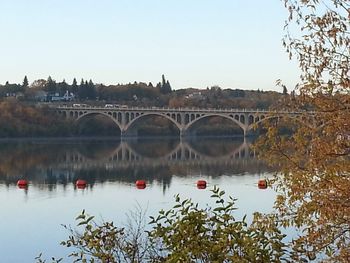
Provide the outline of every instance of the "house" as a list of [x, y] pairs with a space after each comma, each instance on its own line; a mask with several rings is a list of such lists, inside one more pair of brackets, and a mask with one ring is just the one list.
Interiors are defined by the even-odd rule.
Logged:
[[73, 93], [69, 93], [68, 90], [67, 90], [63, 96], [59, 96], [61, 95], [58, 93], [50, 94], [46, 97], [49, 99], [47, 100], [52, 102], [63, 101], [70, 101], [74, 100], [74, 96], [75, 97]]

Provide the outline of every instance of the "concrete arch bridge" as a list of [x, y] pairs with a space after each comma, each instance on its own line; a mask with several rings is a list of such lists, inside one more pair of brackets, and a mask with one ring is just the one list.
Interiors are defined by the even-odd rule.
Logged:
[[153, 107], [149, 108], [143, 107], [133, 107], [117, 106], [106, 104], [110, 107], [94, 107], [82, 104], [79, 104], [74, 106], [61, 106], [55, 107], [56, 112], [65, 118], [78, 121], [92, 115], [104, 115], [111, 119], [121, 130], [121, 137], [133, 136], [137, 136], [137, 126], [143, 118], [153, 116], [160, 116], [165, 118], [172, 122], [179, 130], [179, 133], [181, 137], [188, 135], [188, 132], [191, 127], [200, 120], [209, 117], [221, 117], [231, 121], [242, 129], [244, 136], [247, 136], [253, 129], [256, 125], [268, 119], [286, 116], [293, 118], [300, 118], [301, 112], [274, 111], [237, 109], [214, 109], [184, 108], [161, 108]]

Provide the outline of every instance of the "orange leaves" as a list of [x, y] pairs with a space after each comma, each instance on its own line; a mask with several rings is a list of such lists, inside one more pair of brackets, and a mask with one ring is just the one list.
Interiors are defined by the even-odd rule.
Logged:
[[[276, 206], [284, 226], [295, 224], [305, 229], [304, 235], [293, 242], [295, 260], [307, 259], [311, 260], [315, 259], [318, 253], [328, 256], [332, 262], [347, 262], [350, 257], [350, 199], [350, 99], [350, 48], [350, 20], [347, 0], [335, 0], [327, 1], [327, 7], [323, 1], [309, 0], [292, 1], [286, 0], [284, 2], [290, 14], [286, 25], [297, 25], [303, 37], [294, 37], [288, 32], [284, 41], [284, 45], [288, 53], [292, 52], [299, 61], [300, 68], [302, 72], [301, 79], [302, 83], [298, 85], [299, 94], [289, 103], [284, 103], [294, 109], [306, 109], [313, 112], [308, 116], [303, 117], [294, 134], [286, 139], [279, 133], [279, 127], [269, 127], [264, 144], [269, 146], [271, 163], [278, 163], [282, 169], [282, 175], [276, 176], [276, 185], [283, 191], [282, 196], [277, 199]], [[309, 127], [302, 123], [312, 123]]]

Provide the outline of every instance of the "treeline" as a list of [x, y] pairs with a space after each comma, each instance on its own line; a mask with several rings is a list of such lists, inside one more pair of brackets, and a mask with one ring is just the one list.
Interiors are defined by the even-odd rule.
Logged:
[[[61, 137], [84, 136], [120, 136], [120, 130], [114, 122], [106, 116], [98, 115], [89, 118], [85, 118], [78, 122], [76, 122], [64, 119], [59, 116], [47, 106], [43, 106], [29, 105], [12, 98], [0, 102], [0, 138], [23, 137]], [[212, 117], [201, 120], [188, 131], [190, 136], [197, 135], [197, 136], [206, 135], [224, 136], [231, 135], [242, 135], [242, 130], [236, 125], [226, 119], [218, 117]], [[171, 122], [164, 118], [155, 116], [140, 120], [137, 130], [137, 136], [179, 136], [179, 129]]]
[[71, 130], [72, 126], [67, 123], [67, 121], [61, 119], [57, 119], [54, 112], [45, 107], [41, 108], [40, 109], [32, 106], [27, 106], [12, 99], [0, 102], [0, 137], [24, 137], [47, 136], [63, 136], [72, 135], [73, 131]]
[[[236, 89], [222, 89], [219, 85], [204, 89], [196, 89], [192, 88], [177, 90], [172, 90], [170, 83], [163, 74], [161, 81], [155, 86], [151, 83], [136, 82], [127, 84], [110, 85], [96, 84], [91, 80], [81, 80], [79, 85], [75, 78], [70, 85], [64, 81], [58, 83], [50, 77], [46, 80], [37, 80], [30, 84], [26, 76], [21, 84], [10, 84], [0, 85], [0, 138], [6, 137], [79, 136], [120, 136], [120, 129], [110, 120], [102, 116], [97, 116], [93, 118], [87, 118], [78, 123], [70, 122], [60, 118], [47, 108], [43, 107], [35, 107], [39, 101], [46, 101], [56, 97], [70, 100], [63, 102], [58, 100], [58, 103], [67, 103], [82, 102], [94, 105], [103, 105], [107, 103], [143, 107], [169, 107], [173, 108], [190, 107], [207, 108], [268, 109], [274, 104], [286, 98], [286, 90], [284, 94], [276, 92], [252, 91]], [[243, 133], [238, 126], [220, 117], [213, 117], [200, 120], [189, 135], [239, 135]], [[141, 136], [177, 136], [179, 132], [173, 123], [163, 118], [150, 118], [141, 122], [136, 133]], [[64, 93], [70, 97], [62, 97]]]
[[102, 84], [96, 84], [91, 80], [81, 80], [79, 85], [75, 77], [70, 85], [64, 80], [61, 82], [57, 82], [49, 76], [47, 80], [42, 79], [36, 80], [30, 85], [27, 77], [25, 76], [22, 84], [12, 84], [7, 81], [4, 85], [0, 85], [0, 97], [14, 97], [26, 101], [34, 101], [43, 96], [43, 92], [45, 93], [48, 101], [53, 96], [62, 96], [67, 93], [73, 95], [72, 98], [77, 101], [121, 101], [138, 100], [138, 97], [152, 100], [162, 95], [168, 94], [172, 92], [171, 86], [168, 80], [166, 80], [164, 75], [162, 75], [162, 81], [155, 86], [151, 83], [148, 84], [140, 82], [136, 82], [127, 84], [122, 84], [106, 86]]
[[203, 90], [197, 89], [190, 89], [178, 90], [174, 92], [174, 96], [170, 97], [168, 105], [171, 107], [188, 107], [211, 108], [224, 108], [247, 109], [268, 109], [283, 98], [283, 94], [273, 91], [251, 90], [229, 89], [223, 89], [218, 86], [214, 86]]
[[112, 136], [120, 134], [118, 127], [108, 120], [102, 118], [92, 119], [87, 119], [79, 123], [60, 118], [53, 110], [45, 106], [43, 107], [38, 107], [31, 105], [27, 105], [12, 98], [0, 102], [0, 138], [23, 137], [58, 137], [81, 136], [110, 135]]
[[[15, 97], [19, 100], [26, 101], [52, 101], [55, 95], [58, 101], [73, 101], [84, 102], [97, 105], [107, 103], [113, 103], [132, 106], [183, 107], [228, 108], [250, 108], [267, 109], [286, 95], [287, 91], [284, 88], [283, 93], [270, 91], [254, 90], [228, 89], [223, 89], [218, 86], [207, 87], [206, 89], [198, 89], [192, 88], [173, 90], [163, 74], [161, 81], [155, 85], [151, 83], [137, 82], [125, 84], [107, 85], [94, 83], [92, 80], [86, 80], [82, 79], [79, 84], [75, 77], [70, 85], [65, 80], [58, 82], [49, 77], [47, 80], [39, 79], [30, 84], [26, 76], [22, 84], [11, 84], [7, 82], [5, 85], [0, 85], [0, 98], [9, 97]], [[64, 94], [69, 94], [64, 99]]]
[[[27, 137], [62, 137], [85, 136], [120, 136], [120, 130], [113, 121], [106, 117], [101, 115], [83, 119], [79, 123], [61, 118], [47, 106], [41, 106], [29, 105], [12, 98], [0, 102], [0, 138]], [[154, 135], [165, 136], [178, 135], [178, 129], [166, 119], [159, 118], [148, 119], [140, 125], [138, 134], [141, 136], [149, 136]]]

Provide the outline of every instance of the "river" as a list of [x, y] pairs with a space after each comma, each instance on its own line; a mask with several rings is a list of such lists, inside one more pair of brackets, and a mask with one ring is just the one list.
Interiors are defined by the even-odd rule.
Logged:
[[[61, 225], [76, 225], [75, 218], [84, 208], [89, 214], [95, 215], [97, 221], [112, 220], [122, 226], [127, 220], [127, 213], [141, 207], [149, 215], [156, 215], [159, 210], [170, 208], [174, 203], [174, 195], [179, 193], [182, 198], [190, 198], [204, 206], [211, 203], [209, 190], [216, 186], [225, 190], [227, 194], [237, 198], [237, 219], [247, 214], [248, 218], [254, 211], [265, 212], [271, 211], [276, 193], [271, 189], [259, 189], [257, 185], [258, 179], [270, 177], [275, 171], [256, 158], [256, 154], [249, 149], [249, 142], [236, 138], [215, 139], [211, 138], [199, 138], [194, 140], [182, 141], [170, 139], [143, 139], [123, 141], [116, 139], [94, 139], [13, 140], [0, 142], [0, 200], [1, 204], [0, 223], [0, 262], [35, 262], [34, 258], [42, 252], [46, 258], [66, 256], [70, 251], [59, 245], [60, 241], [65, 240], [69, 234]], [[86, 188], [80, 189], [75, 185], [76, 179], [84, 179], [87, 183]], [[18, 179], [26, 179], [30, 185], [22, 189], [17, 186]], [[138, 189], [135, 185], [135, 180], [143, 180], [147, 183], [145, 189]], [[206, 189], [198, 189], [196, 184], [197, 180], [207, 180]]]

